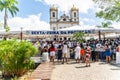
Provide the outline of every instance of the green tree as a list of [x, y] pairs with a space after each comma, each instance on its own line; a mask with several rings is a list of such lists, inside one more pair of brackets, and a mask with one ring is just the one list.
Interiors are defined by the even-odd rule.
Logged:
[[112, 23], [110, 22], [102, 22], [101, 25], [102, 23], [102, 27], [106, 28], [110, 26]]
[[15, 15], [16, 15], [19, 10], [16, 5], [18, 4], [18, 1], [16, 0], [0, 0], [0, 10], [1, 12], [4, 11], [4, 30], [5, 28], [7, 33], [10, 29], [9, 29], [7, 21], [8, 17], [8, 13], [9, 11], [13, 18]]
[[111, 27], [109, 26], [113, 23], [109, 22], [102, 22], [100, 23], [102, 24], [95, 27], [102, 28], [106, 28]]
[[[109, 27], [112, 23], [112, 21], [120, 21], [120, 13], [119, 15], [120, 11], [120, 0], [93, 0], [99, 7], [100, 9], [101, 7], [101, 11], [97, 12], [96, 15], [97, 17], [102, 18], [105, 20], [105, 21], [101, 23], [102, 24], [97, 27], [101, 27], [105, 28]], [[101, 31], [99, 30], [98, 32], [99, 36], [99, 40], [101, 40]], [[104, 36], [104, 40], [105, 38], [105, 32], [103, 36]]]
[[16, 40], [2, 40], [4, 41], [0, 41], [0, 46], [1, 44], [0, 49], [0, 63], [1, 61], [0, 65], [2, 65], [2, 67], [3, 75], [8, 77], [9, 76], [13, 76], [13, 77], [17, 76], [18, 77], [22, 75], [26, 72], [30, 70], [31, 68], [31, 66], [32, 68], [34, 64], [33, 62], [30, 58], [30, 57], [35, 55], [38, 51], [30, 42], [24, 41], [20, 42]]
[[97, 4], [98, 4], [101, 9], [101, 11], [97, 12], [96, 15], [97, 17], [102, 18], [106, 20], [114, 21], [119, 22], [120, 20], [120, 0], [92, 0]]
[[82, 32], [75, 32], [73, 35], [73, 39], [77, 41], [78, 42], [82, 42], [86, 39], [84, 39], [85, 34]]

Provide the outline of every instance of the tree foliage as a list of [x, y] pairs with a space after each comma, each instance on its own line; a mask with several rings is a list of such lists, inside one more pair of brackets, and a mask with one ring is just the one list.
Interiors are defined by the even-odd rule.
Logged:
[[[101, 11], [100, 12], [98, 12], [96, 14], [97, 17], [105, 19], [105, 20], [116, 21], [116, 22], [119, 22], [120, 21], [120, 0], [93, 0], [97, 4], [99, 5], [99, 7], [101, 8]], [[106, 5], [103, 5], [104, 4], [106, 3]], [[102, 6], [101, 6], [102, 5]]]
[[24, 41], [20, 42], [15, 40], [8, 40], [6, 41], [1, 41], [0, 44], [1, 45], [0, 48], [0, 62], [2, 63], [0, 63], [2, 66], [3, 74], [6, 76], [18, 76], [22, 75], [27, 71], [28, 71], [33, 64], [33, 61], [29, 58], [34, 55], [35, 55], [35, 54], [37, 51], [35, 47], [33, 46], [32, 45], [30, 42]]
[[83, 42], [85, 40], [84, 37], [85, 34], [82, 32], [75, 32], [73, 35], [73, 39], [77, 41], [78, 42]]
[[102, 27], [106, 28], [110, 26], [109, 25], [113, 24], [110, 22], [102, 22], [101, 25], [102, 23]]

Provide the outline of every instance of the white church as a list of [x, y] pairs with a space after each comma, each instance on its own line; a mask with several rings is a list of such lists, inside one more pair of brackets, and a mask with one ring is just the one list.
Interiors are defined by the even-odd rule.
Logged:
[[70, 9], [69, 14], [70, 15], [66, 15], [64, 12], [64, 14], [59, 17], [61, 18], [58, 17], [59, 15], [58, 16], [59, 12], [58, 8], [53, 5], [53, 6], [50, 7], [50, 29], [53, 30], [57, 30], [70, 27], [73, 26], [79, 25], [79, 9], [74, 6], [73, 4], [73, 7]]

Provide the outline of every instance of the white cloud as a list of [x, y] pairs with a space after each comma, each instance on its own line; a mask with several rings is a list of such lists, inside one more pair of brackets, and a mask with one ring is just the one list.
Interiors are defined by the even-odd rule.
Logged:
[[116, 29], [120, 29], [120, 23], [116, 23], [114, 22], [111, 26], [115, 28]]
[[98, 7], [99, 8], [95, 8], [96, 10], [95, 11], [96, 13], [102, 11], [104, 9], [102, 9]]
[[49, 30], [50, 28], [50, 27], [49, 23], [48, 23], [44, 21], [40, 20], [41, 13], [37, 15], [30, 15], [27, 17], [26, 18], [16, 17], [9, 19], [8, 20], [8, 24], [10, 28], [11, 31], [20, 31], [21, 27], [23, 27], [23, 30]]
[[82, 21], [79, 22], [80, 25], [84, 25], [84, 22]]
[[87, 22], [93, 22], [94, 24], [95, 20], [94, 19], [88, 18], [81, 18], [80, 20]]
[[92, 8], [94, 6], [94, 2], [91, 0], [35, 0], [38, 1], [48, 4], [46, 5], [51, 5], [55, 4], [59, 9], [61, 11], [63, 11], [68, 12], [73, 5], [75, 5], [78, 9], [79, 7], [79, 11], [85, 13], [87, 13], [88, 9]]

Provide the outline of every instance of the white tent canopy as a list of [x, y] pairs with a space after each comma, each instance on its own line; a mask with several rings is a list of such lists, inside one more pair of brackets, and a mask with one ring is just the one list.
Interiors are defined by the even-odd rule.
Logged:
[[120, 29], [112, 28], [111, 27], [105, 28], [100, 27], [99, 29], [99, 27], [91, 26], [81, 26], [77, 25], [79, 26], [74, 26], [62, 29], [58, 30], [60, 31], [64, 31], [75, 30], [94, 30], [96, 32], [100, 31], [103, 32], [120, 32]]
[[91, 30], [96, 28], [93, 26], [81, 26], [77, 25], [79, 26], [73, 26], [68, 28], [60, 29], [60, 31], [71, 30]]

